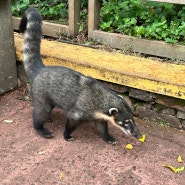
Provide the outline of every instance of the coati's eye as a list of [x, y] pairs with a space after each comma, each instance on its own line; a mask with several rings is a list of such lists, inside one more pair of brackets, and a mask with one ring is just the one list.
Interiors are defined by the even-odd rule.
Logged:
[[131, 120], [129, 119], [127, 120], [125, 120], [124, 125], [125, 127], [129, 127], [131, 122]]
[[120, 125], [122, 125], [124, 123], [120, 121], [116, 122]]

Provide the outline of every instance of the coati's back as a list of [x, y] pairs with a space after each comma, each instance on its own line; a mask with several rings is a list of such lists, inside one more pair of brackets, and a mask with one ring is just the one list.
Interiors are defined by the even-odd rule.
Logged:
[[70, 135], [73, 131], [81, 122], [88, 121], [98, 120], [97, 124], [97, 128], [105, 141], [110, 142], [114, 142], [114, 140], [108, 133], [108, 128], [107, 123], [111, 123], [129, 135], [132, 135], [136, 137], [140, 137], [140, 134], [133, 120], [133, 114], [126, 102], [115, 93], [105, 87], [95, 79], [82, 75], [82, 74], [68, 68], [56, 66], [50, 67], [43, 65], [40, 54], [40, 45], [42, 33], [42, 21], [40, 13], [35, 8], [29, 8], [26, 12], [24, 17], [21, 19], [20, 30], [24, 32], [24, 44], [23, 48], [24, 62], [25, 69], [29, 79], [31, 80], [31, 91], [33, 106], [33, 123], [34, 127], [39, 134], [47, 138], [53, 137], [52, 136], [51, 132], [44, 128], [44, 124], [49, 120], [52, 109], [57, 106], [67, 110], [67, 121], [64, 133], [64, 137], [67, 141], [71, 139]]

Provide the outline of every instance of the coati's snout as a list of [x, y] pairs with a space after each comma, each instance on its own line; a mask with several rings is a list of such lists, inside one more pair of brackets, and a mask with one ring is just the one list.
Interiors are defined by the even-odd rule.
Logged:
[[122, 122], [120, 121], [116, 123], [118, 123], [120, 128], [125, 134], [136, 137], [137, 139], [142, 137], [142, 135], [141, 135], [139, 130], [136, 125], [133, 119], [128, 119]]
[[[109, 110], [109, 114], [112, 115], [113, 115], [114, 122], [116, 125], [118, 127], [127, 135], [133, 136], [137, 138], [137, 139], [142, 137], [142, 135], [141, 135], [139, 130], [136, 125], [133, 118], [123, 120], [124, 121], [119, 121], [122, 120], [122, 117], [121, 118], [119, 113], [119, 112], [117, 108], [112, 108], [110, 109]], [[121, 115], [121, 117], [122, 116], [124, 115]]]

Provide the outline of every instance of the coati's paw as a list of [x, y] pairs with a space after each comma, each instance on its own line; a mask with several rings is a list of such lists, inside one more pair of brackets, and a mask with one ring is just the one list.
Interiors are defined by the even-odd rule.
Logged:
[[116, 144], [116, 140], [112, 137], [108, 135], [108, 136], [105, 137], [104, 140], [105, 141], [110, 144]]
[[44, 128], [42, 129], [37, 129], [37, 131], [39, 134], [39, 135], [43, 136], [43, 137], [48, 139], [53, 137], [52, 132], [51, 132], [48, 130]]
[[70, 136], [64, 136], [64, 139], [67, 141], [74, 141], [74, 137]]
[[108, 141], [109, 144], [117, 145], [117, 142], [115, 141]]
[[71, 137], [66, 140], [68, 141], [74, 141], [74, 137], [69, 136]]

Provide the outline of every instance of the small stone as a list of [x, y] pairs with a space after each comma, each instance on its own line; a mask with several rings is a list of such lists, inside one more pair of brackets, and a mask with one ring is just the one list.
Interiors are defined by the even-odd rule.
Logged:
[[184, 130], [185, 128], [185, 120], [183, 120], [181, 121], [182, 127]]
[[174, 116], [176, 112], [176, 110], [172, 108], [167, 108], [161, 111], [163, 112], [161, 113], [170, 115]]
[[177, 113], [177, 118], [181, 119], [185, 119], [185, 112], [179, 111]]
[[128, 92], [128, 87], [117, 84], [112, 83], [103, 81], [101, 81], [103, 84], [112, 90], [118, 93], [123, 93]]
[[137, 89], [135, 89], [131, 88], [129, 91], [129, 96], [134, 98], [148, 102], [154, 101], [155, 95], [151, 93]]

